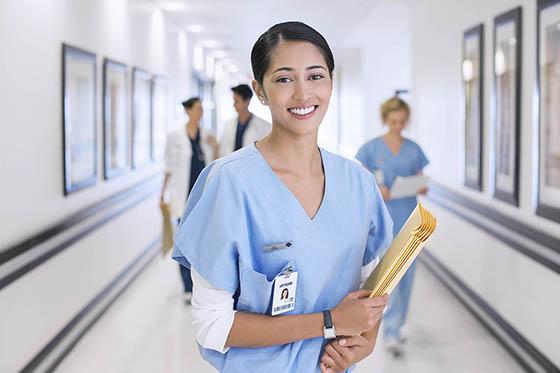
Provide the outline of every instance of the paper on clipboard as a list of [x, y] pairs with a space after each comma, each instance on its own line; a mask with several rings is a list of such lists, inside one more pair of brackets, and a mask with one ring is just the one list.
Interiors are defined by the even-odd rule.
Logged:
[[419, 190], [426, 186], [427, 179], [429, 178], [422, 174], [418, 175], [406, 177], [397, 176], [394, 182], [390, 191], [391, 199], [395, 199], [400, 198], [416, 196]]

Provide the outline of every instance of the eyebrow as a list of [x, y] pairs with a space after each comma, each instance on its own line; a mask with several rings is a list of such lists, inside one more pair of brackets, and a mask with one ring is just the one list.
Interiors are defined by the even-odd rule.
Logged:
[[[288, 67], [282, 67], [273, 71], [273, 73], [275, 73], [279, 71], [288, 71], [290, 72], [295, 70], [294, 68]], [[324, 66], [318, 65], [314, 65], [306, 68], [306, 70], [310, 70], [319, 68], [324, 70], [327, 71], [327, 70]]]

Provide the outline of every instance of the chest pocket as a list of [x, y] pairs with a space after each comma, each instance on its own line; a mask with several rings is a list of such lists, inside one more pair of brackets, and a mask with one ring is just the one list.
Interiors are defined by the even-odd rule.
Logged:
[[[270, 276], [271, 280], [268, 279], [266, 274], [258, 272], [251, 268], [245, 268], [240, 271], [240, 293], [237, 306], [237, 310], [257, 314], [270, 314], [274, 285], [274, 281], [275, 277], [286, 270], [291, 267], [292, 271], [297, 271], [297, 267], [294, 260], [289, 260], [283, 267], [281, 271]], [[297, 293], [301, 287], [298, 282], [296, 293], [296, 301], [295, 308], [292, 312], [287, 312], [282, 315], [291, 314], [297, 314], [301, 307], [301, 294]]]

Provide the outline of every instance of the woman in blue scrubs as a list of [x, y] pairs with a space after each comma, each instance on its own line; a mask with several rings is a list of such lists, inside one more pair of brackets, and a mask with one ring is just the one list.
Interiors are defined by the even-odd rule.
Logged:
[[361, 282], [369, 275], [380, 253], [388, 247], [392, 238], [392, 222], [373, 176], [358, 164], [317, 147], [317, 132], [328, 107], [332, 91], [333, 55], [326, 41], [317, 31], [299, 21], [274, 25], [257, 40], [250, 55], [254, 76], [253, 87], [262, 103], [270, 108], [273, 126], [268, 136], [210, 164], [201, 173], [190, 196], [175, 239], [174, 259], [191, 268], [193, 277], [193, 325], [202, 356], [220, 372], [345, 372], [373, 351], [380, 322], [388, 297], [369, 299], [367, 291], [358, 291]]
[[[376, 176], [377, 181], [394, 223], [392, 233], [396, 236], [418, 203], [416, 196], [404, 198], [391, 199], [390, 189], [397, 176], [412, 176], [420, 173], [429, 162], [418, 144], [402, 136], [402, 132], [410, 118], [410, 110], [408, 104], [403, 100], [397, 97], [393, 97], [385, 102], [381, 107], [381, 115], [384, 123], [388, 128], [386, 134], [370, 141], [361, 147], [356, 156], [361, 163]], [[383, 318], [385, 345], [396, 357], [402, 353], [402, 345], [405, 340], [402, 334], [402, 328], [406, 319], [415, 268], [413, 264], [393, 291], [390, 298], [389, 306]], [[424, 195], [428, 189], [423, 188], [419, 193]]]

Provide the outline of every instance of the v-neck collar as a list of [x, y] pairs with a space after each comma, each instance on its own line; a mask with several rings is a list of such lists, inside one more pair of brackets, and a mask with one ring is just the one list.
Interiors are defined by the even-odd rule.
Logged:
[[384, 136], [385, 135], [381, 136], [381, 140], [384, 145], [388, 150], [390, 154], [394, 157], [398, 157], [402, 152], [403, 147], [406, 140], [403, 136], [403, 138], [402, 142], [401, 142], [398, 150], [395, 154], [389, 145], [386, 141]]
[[274, 171], [268, 162], [255, 145], [253, 142], [252, 147], [254, 152], [256, 152], [259, 158], [263, 163], [269, 174], [274, 181], [279, 187], [296, 206], [300, 216], [301, 216], [306, 223], [315, 223], [320, 217], [325, 207], [328, 195], [329, 186], [328, 177], [329, 174], [328, 169], [328, 165], [326, 160], [325, 153], [319, 146], [318, 149], [320, 153], [324, 177], [324, 187], [322, 199], [319, 207], [312, 218], [309, 216], [300, 200], [297, 197], [287, 186]]

